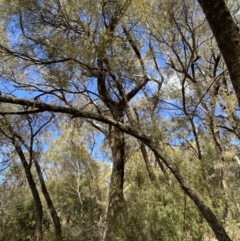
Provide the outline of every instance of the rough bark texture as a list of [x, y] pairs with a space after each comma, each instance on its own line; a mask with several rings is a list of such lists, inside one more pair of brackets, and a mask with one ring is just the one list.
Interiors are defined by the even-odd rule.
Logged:
[[115, 127], [111, 127], [110, 134], [110, 142], [112, 154], [113, 162], [112, 172], [110, 184], [110, 188], [108, 208], [107, 215], [107, 225], [104, 236], [104, 241], [111, 241], [116, 240], [118, 232], [121, 232], [122, 222], [123, 217], [122, 214], [124, 202], [123, 190], [124, 178], [125, 151], [124, 138], [124, 133]]
[[[109, 196], [108, 207], [107, 211], [106, 224], [106, 228], [104, 234], [103, 241], [114, 241], [118, 237], [117, 233], [121, 232], [122, 222], [122, 207], [124, 203], [123, 190], [124, 175], [125, 155], [125, 148], [124, 133], [117, 128], [110, 126], [109, 129], [108, 139], [110, 143], [110, 147], [112, 152], [112, 171], [110, 183]], [[123, 124], [124, 114], [124, 105], [121, 101], [117, 102], [111, 98], [106, 86], [106, 80], [104, 74], [100, 74], [98, 80], [98, 90], [101, 97], [106, 106], [108, 107], [114, 119], [115, 120]], [[102, 63], [99, 59], [100, 67], [102, 67]]]
[[240, 35], [238, 26], [235, 23], [231, 15], [229, 10], [226, 5], [224, 0], [197, 0], [201, 6], [213, 33], [216, 40], [219, 48], [222, 54], [228, 69], [230, 76], [239, 104], [240, 106]]

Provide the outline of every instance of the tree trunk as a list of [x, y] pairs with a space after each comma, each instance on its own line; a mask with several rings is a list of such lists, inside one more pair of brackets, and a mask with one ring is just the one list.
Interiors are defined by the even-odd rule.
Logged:
[[40, 181], [41, 189], [48, 207], [53, 222], [55, 233], [56, 239], [59, 241], [63, 240], [62, 234], [62, 230], [61, 226], [60, 219], [55, 208], [51, 198], [49, 194], [43, 177], [40, 166], [37, 160], [34, 160], [35, 167]]
[[106, 228], [103, 240], [106, 241], [112, 241], [117, 240], [118, 236], [122, 236], [121, 235], [123, 215], [124, 198], [123, 193], [124, 175], [125, 153], [125, 146], [124, 133], [118, 129], [114, 127], [109, 127], [109, 138], [112, 155], [113, 162], [111, 180], [110, 182], [109, 199], [106, 222]]
[[35, 206], [35, 219], [36, 223], [35, 228], [35, 235], [36, 241], [39, 241], [43, 239], [42, 222], [43, 218], [43, 214], [42, 205], [38, 190], [37, 191], [36, 182], [35, 184], [30, 168], [31, 170], [31, 166], [28, 163], [22, 150], [15, 137], [13, 137], [13, 143], [18, 154], [20, 158], [22, 165], [23, 165], [27, 180], [33, 197]]
[[197, 0], [201, 6], [213, 33], [216, 40], [219, 48], [222, 54], [228, 69], [230, 76], [238, 101], [240, 106], [240, 35], [238, 26], [236, 25], [224, 0]]

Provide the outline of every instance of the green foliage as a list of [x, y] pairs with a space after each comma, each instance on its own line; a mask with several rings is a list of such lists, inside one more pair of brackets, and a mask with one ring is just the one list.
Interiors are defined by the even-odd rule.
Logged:
[[[1, 189], [0, 198], [4, 203], [0, 208], [0, 240], [16, 240], [33, 239], [35, 208], [27, 186], [22, 165], [13, 146], [15, 137], [26, 154], [30, 170], [40, 193], [40, 186], [31, 157], [37, 156], [49, 192], [61, 220], [65, 240], [100, 240], [107, 226], [106, 215], [109, 191], [111, 176], [111, 167], [115, 162], [110, 146], [119, 137], [110, 137], [110, 128], [105, 124], [108, 118], [119, 121], [129, 130], [139, 131], [144, 137], [138, 141], [125, 134], [125, 146], [117, 149], [115, 157], [125, 148], [126, 155], [123, 168], [116, 165], [124, 175], [124, 186], [122, 191], [125, 197], [120, 206], [123, 211], [116, 221], [114, 236], [119, 240], [178, 241], [200, 241], [212, 238], [213, 234], [199, 211], [161, 160], [146, 147], [147, 156], [156, 179], [154, 184], [150, 178], [139, 147], [145, 137], [165, 154], [182, 173], [185, 181], [198, 191], [234, 240], [238, 240], [239, 208], [240, 162], [239, 157], [240, 119], [237, 107], [238, 103], [228, 76], [225, 65], [205, 18], [197, 1], [183, 0], [158, 1], [154, 0], [79, 1], [57, 0], [0, 0], [0, 86], [3, 96], [32, 98], [34, 105], [27, 104], [21, 108], [1, 103], [1, 111], [14, 111], [16, 115], [1, 114], [0, 136], [1, 154], [3, 158], [4, 180], [0, 185]], [[44, 211], [44, 240], [56, 240], [47, 205], [43, 201]], [[51, 121], [51, 132], [45, 128], [35, 131], [48, 115], [49, 108], [42, 103], [51, 104], [57, 113]], [[88, 118], [93, 113], [98, 116], [94, 122], [87, 118], [79, 120], [79, 115], [72, 114], [70, 119], [64, 115], [63, 110], [67, 113], [85, 110]], [[231, 0], [226, 3], [237, 21], [240, 5]], [[105, 139], [98, 160], [95, 153], [103, 134]], [[123, 112], [120, 119], [112, 113]], [[101, 117], [105, 117], [105, 122], [101, 124]], [[40, 110], [35, 106], [40, 102]], [[107, 166], [109, 160], [114, 162]]]
[[35, 219], [34, 218], [34, 211], [35, 209], [34, 202], [31, 200], [26, 203], [21, 204], [21, 203], [16, 205], [15, 209], [15, 213], [17, 214], [10, 222], [10, 226], [14, 227], [16, 233], [18, 233], [20, 237], [22, 237], [29, 233], [34, 232]]
[[100, 216], [105, 213], [107, 198], [107, 188], [105, 184], [106, 175], [109, 171], [107, 165], [93, 159], [89, 153], [89, 151], [81, 140], [80, 134], [77, 130], [65, 129], [60, 137], [52, 143], [50, 148], [45, 158], [49, 166], [47, 172], [48, 178], [47, 183], [49, 192], [58, 210], [60, 210], [59, 215], [62, 221], [64, 236], [69, 240], [77, 240], [81, 237], [81, 240], [91, 240], [91, 237], [95, 231]]

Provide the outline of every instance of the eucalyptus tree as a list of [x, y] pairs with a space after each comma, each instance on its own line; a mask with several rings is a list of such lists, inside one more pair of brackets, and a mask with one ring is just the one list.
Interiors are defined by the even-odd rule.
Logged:
[[[143, 57], [145, 41], [140, 41], [142, 35], [136, 34], [131, 30], [140, 20], [137, 7], [143, 3], [146, 7], [146, 2], [142, 1], [135, 5], [129, 1], [109, 2], [97, 2], [95, 7], [82, 1], [77, 3], [61, 1], [52, 1], [48, 2], [42, 1], [20, 1], [18, 7], [13, 6], [10, 10], [17, 19], [19, 32], [17, 33], [19, 42], [15, 42], [10, 46], [1, 46], [4, 55], [18, 56], [22, 61], [23, 65], [32, 65], [27, 70], [28, 74], [35, 72], [37, 80], [24, 84], [19, 78], [10, 77], [17, 87], [25, 89], [29, 88], [41, 93], [33, 95], [36, 101], [45, 97], [57, 102], [66, 106], [94, 109], [99, 112], [108, 112], [117, 121], [124, 122], [124, 118], [129, 101], [150, 81]], [[108, 213], [107, 218], [109, 224], [114, 223], [110, 219], [119, 220], [118, 215], [124, 202], [123, 194], [124, 166], [125, 158], [124, 133], [111, 126], [108, 131], [108, 136], [112, 154], [113, 163]], [[13, 19], [9, 18], [9, 24], [14, 23]], [[106, 231], [106, 239], [111, 231]], [[3, 7], [8, 6], [4, 2]], [[130, 11], [136, 10], [134, 14]], [[123, 50], [125, 54], [121, 56]], [[43, 68], [39, 68], [42, 64]]]
[[[20, 159], [25, 172], [28, 183], [32, 193], [35, 205], [35, 220], [36, 224], [35, 228], [36, 234], [35, 234], [36, 239], [42, 240], [43, 238], [42, 222], [43, 216], [43, 211], [42, 204], [39, 193], [37, 189], [37, 186], [32, 173], [31, 171], [31, 167], [33, 159], [31, 154], [29, 152], [30, 156], [29, 161], [28, 163], [28, 159], [24, 153], [23, 147], [24, 149], [24, 147], [19, 139], [16, 134], [16, 133], [12, 127], [12, 123], [10, 121], [7, 117], [2, 117], [1, 122], [1, 134], [12, 143]], [[23, 128], [20, 124], [21, 131], [23, 131]]]
[[[43, 239], [43, 207], [35, 176], [36, 174], [39, 180], [42, 192], [47, 204], [54, 225], [55, 233], [58, 239], [61, 240], [62, 238], [61, 224], [55, 208], [47, 190], [45, 182], [41, 168], [39, 163], [40, 159], [41, 151], [41, 139], [40, 135], [53, 118], [54, 117], [50, 115], [48, 118], [45, 114], [43, 120], [41, 114], [36, 115], [31, 116], [27, 115], [19, 117], [10, 118], [3, 115], [1, 119], [1, 126], [0, 131], [2, 135], [6, 142], [13, 146], [22, 165], [34, 200], [35, 208], [36, 235], [36, 239], [41, 240]], [[36, 172], [34, 172], [32, 166], [34, 166]], [[6, 108], [2, 104], [2, 109]]]
[[[111, 170], [106, 163], [95, 160], [87, 147], [92, 139], [90, 131], [91, 129], [85, 125], [81, 127], [75, 127], [72, 125], [62, 123], [61, 128], [61, 133], [57, 139], [51, 141], [49, 149], [46, 153], [44, 159], [46, 163], [46, 169], [45, 167], [48, 188], [59, 211], [61, 219], [63, 224], [63, 228], [67, 234], [67, 238], [72, 238], [84, 240], [91, 240], [92, 237], [95, 240], [100, 240], [102, 236], [105, 225], [105, 212], [108, 201], [108, 190], [109, 186], [107, 183], [111, 174]], [[102, 218], [102, 223], [99, 222]]]
[[[131, 110], [129, 102], [142, 90], [149, 84], [156, 83], [160, 90], [162, 85], [161, 80], [162, 76], [158, 62], [160, 56], [154, 51], [155, 43], [151, 44], [151, 34], [145, 34], [154, 26], [154, 22], [164, 22], [164, 18], [169, 12], [162, 11], [167, 4], [159, 6], [158, 2], [150, 1], [97, 1], [95, 7], [87, 1], [61, 1], [53, 0], [49, 1], [25, 0], [13, 5], [11, 1], [1, 1], [2, 19], [3, 38], [7, 39], [10, 33], [13, 37], [8, 43], [1, 41], [1, 63], [2, 91], [4, 95], [0, 96], [0, 101], [27, 106], [26, 110], [14, 114], [29, 114], [46, 111], [64, 113], [70, 115], [74, 118], [81, 117], [87, 119], [93, 119], [110, 125], [108, 132], [113, 161], [113, 168], [111, 180], [105, 240], [115, 240], [114, 232], [117, 228], [112, 221], [117, 217], [121, 217], [122, 209], [124, 204], [123, 191], [125, 151], [125, 138], [123, 132], [133, 135], [152, 150], [157, 158], [163, 162], [176, 178], [184, 191], [195, 203], [219, 240], [231, 240], [220, 222], [201, 197], [187, 181], [176, 164], [159, 147], [159, 141], [148, 134], [147, 130], [139, 128], [131, 118]], [[14, 90], [24, 90], [24, 94], [28, 94], [30, 98], [21, 99], [12, 97]], [[190, 117], [193, 132], [196, 127], [189, 110], [183, 108], [184, 114]], [[193, 74], [198, 55], [193, 56], [191, 52], [193, 58], [191, 64], [187, 58], [187, 65], [193, 67]], [[153, 9], [158, 9], [162, 14], [162, 18], [157, 21]], [[193, 83], [195, 79], [184, 73]], [[200, 159], [201, 150], [197, 146], [197, 151]], [[198, 143], [198, 135], [195, 135], [195, 142]], [[131, 125], [124, 124], [127, 120]], [[183, 83], [182, 90], [186, 89]], [[136, 111], [137, 116], [142, 114]], [[3, 114], [11, 114], [9, 111]], [[187, 94], [183, 94], [184, 99]]]

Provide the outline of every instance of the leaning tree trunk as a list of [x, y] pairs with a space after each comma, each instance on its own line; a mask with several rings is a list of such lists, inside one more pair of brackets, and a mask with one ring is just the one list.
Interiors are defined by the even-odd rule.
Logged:
[[219, 241], [231, 241], [230, 237], [229, 237], [221, 223], [212, 210], [210, 209], [201, 196], [188, 182], [187, 180], [178, 168], [173, 162], [171, 159], [164, 155], [160, 149], [153, 143], [152, 144], [150, 140], [146, 142], [144, 141], [142, 142], [148, 143], [149, 148], [154, 151], [155, 155], [161, 159], [165, 165], [166, 165], [177, 180], [180, 185], [182, 189], [196, 205], [203, 216], [208, 223], [214, 233], [216, 237]]
[[240, 38], [239, 27], [236, 25], [224, 0], [198, 0], [199, 4], [200, 4], [210, 26], [216, 40], [219, 48], [222, 54], [228, 69], [230, 76], [239, 104], [240, 106]]
[[37, 241], [39, 241], [43, 239], [42, 221], [43, 219], [43, 210], [41, 201], [38, 190], [37, 191], [36, 182], [35, 184], [30, 168], [31, 170], [31, 166], [28, 163], [22, 150], [15, 137], [13, 137], [13, 143], [18, 154], [22, 164], [24, 168], [25, 173], [31, 192], [34, 200], [35, 208], [35, 223], [36, 221], [35, 228], [35, 237]]
[[34, 162], [35, 166], [39, 179], [41, 187], [42, 192], [44, 197], [53, 222], [55, 232], [55, 236], [58, 241], [59, 241], [63, 240], [62, 233], [62, 231], [60, 219], [55, 208], [51, 198], [49, 194], [43, 177], [40, 165], [36, 159], [34, 159]]

